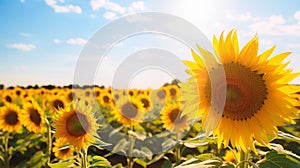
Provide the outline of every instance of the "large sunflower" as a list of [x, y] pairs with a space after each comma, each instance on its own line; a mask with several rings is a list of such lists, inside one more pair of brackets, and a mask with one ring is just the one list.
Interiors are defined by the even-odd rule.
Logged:
[[[184, 113], [194, 112], [191, 109], [196, 109], [195, 106], [200, 106], [198, 112], [203, 113], [203, 126], [206, 131], [214, 130], [213, 134], [218, 136], [218, 143], [219, 147], [223, 143], [226, 148], [230, 142], [233, 147], [241, 148], [244, 152], [250, 149], [256, 152], [253, 141], [255, 140], [262, 144], [269, 145], [268, 136], [273, 137], [277, 135], [277, 126], [283, 125], [287, 122], [294, 123], [296, 108], [292, 105], [296, 100], [289, 95], [298, 91], [297, 87], [290, 87], [287, 83], [299, 75], [291, 72], [291, 69], [286, 69], [287, 64], [282, 61], [291, 53], [287, 52], [270, 57], [275, 48], [275, 46], [258, 55], [258, 39], [255, 35], [240, 51], [236, 31], [231, 31], [224, 40], [223, 33], [218, 40], [214, 35], [213, 42], [214, 49], [217, 57], [221, 63], [214, 62], [211, 58], [215, 57], [209, 51], [205, 50], [198, 46], [199, 51], [206, 60], [201, 59], [194, 51], [191, 52], [196, 62], [184, 61], [186, 65], [190, 68], [187, 72], [193, 77], [187, 83], [183, 84], [183, 89], [188, 96], [183, 96], [190, 107]], [[224, 109], [218, 109], [221, 102], [213, 102], [210, 100], [224, 100]], [[193, 101], [198, 97], [192, 94], [199, 93], [200, 101]], [[220, 121], [216, 120], [217, 113], [222, 114]], [[225, 75], [226, 82], [219, 76]], [[206, 63], [210, 59], [209, 65]], [[192, 84], [196, 83], [196, 87]]]
[[20, 118], [23, 122], [23, 124], [29, 131], [37, 133], [40, 132], [44, 132], [45, 130], [45, 123], [44, 114], [43, 110], [40, 107], [37, 102], [32, 99], [29, 100], [29, 101], [24, 104], [22, 112], [20, 116]]
[[17, 133], [21, 132], [22, 128], [22, 126], [20, 118], [20, 109], [17, 105], [9, 103], [8, 104], [4, 104], [6, 105], [0, 108], [0, 129], [7, 132], [17, 132]]
[[112, 110], [113, 114], [119, 122], [127, 126], [132, 126], [137, 124], [142, 121], [144, 108], [142, 102], [134, 98], [128, 98], [124, 96], [116, 102], [116, 106], [114, 110], [113, 111]]
[[55, 119], [55, 126], [56, 132], [54, 136], [61, 139], [62, 143], [73, 145], [76, 149], [81, 149], [87, 146], [89, 142], [93, 142], [94, 140], [94, 136], [97, 136], [96, 131], [98, 127], [96, 120], [91, 112], [92, 109], [91, 106], [87, 106], [84, 101], [76, 101], [72, 103], [65, 109], [60, 109], [59, 112], [60, 116], [59, 117]]
[[161, 113], [161, 119], [164, 125], [162, 126], [168, 130], [177, 132], [181, 132], [189, 129], [189, 125], [188, 121], [189, 119], [187, 114], [182, 115], [183, 108], [182, 110], [182, 105], [179, 103], [175, 103], [177, 104], [167, 104]]

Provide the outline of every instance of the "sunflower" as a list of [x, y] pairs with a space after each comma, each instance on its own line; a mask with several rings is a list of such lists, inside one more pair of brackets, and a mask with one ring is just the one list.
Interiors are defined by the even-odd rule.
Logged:
[[55, 142], [52, 144], [54, 145], [52, 149], [53, 153], [54, 151], [54, 156], [60, 159], [64, 160], [68, 158], [73, 155], [74, 150], [73, 146], [67, 145], [69, 144], [63, 143], [63, 141], [59, 138], [57, 138]]
[[136, 100], [137, 98], [141, 103], [142, 101], [143, 106], [145, 110], [151, 110], [152, 108], [152, 103], [149, 97], [149, 96], [142, 94], [138, 96], [137, 96]]
[[84, 101], [74, 101], [74, 102], [70, 104], [64, 109], [61, 108], [58, 112], [59, 112], [59, 117], [55, 119], [54, 118], [56, 132], [54, 136], [61, 139], [62, 143], [66, 144], [68, 143], [78, 149], [81, 149], [87, 146], [89, 142], [93, 142], [94, 140], [94, 136], [96, 135], [96, 131], [98, 127], [96, 120], [91, 112], [92, 108], [91, 106], [87, 106]]
[[190, 129], [189, 128], [189, 124], [188, 122], [189, 118], [188, 115], [182, 115], [182, 105], [179, 103], [175, 103], [177, 104], [167, 104], [161, 113], [161, 118], [163, 125], [164, 123], [163, 127], [171, 131], [179, 132]]
[[225, 155], [223, 158], [224, 161], [229, 162], [233, 162], [231, 163], [238, 162], [240, 161], [240, 153], [239, 153], [235, 150], [226, 150]]
[[[292, 73], [290, 69], [285, 69], [288, 63], [282, 63], [285, 58], [291, 53], [288, 52], [279, 54], [273, 57], [270, 57], [275, 48], [275, 46], [258, 55], [258, 39], [255, 35], [240, 51], [236, 31], [231, 31], [224, 41], [223, 33], [218, 40], [214, 35], [213, 44], [216, 56], [219, 58], [221, 63], [214, 61], [212, 53], [197, 46], [205, 60], [201, 59], [192, 49], [192, 54], [196, 62], [186, 61], [183, 62], [190, 68], [187, 72], [192, 76], [191, 80], [182, 85], [185, 92], [189, 95], [184, 98], [190, 107], [189, 110], [194, 109], [195, 106], [199, 106], [198, 112], [203, 113], [203, 127], [208, 132], [214, 129], [213, 134], [218, 136], [218, 147], [223, 143], [226, 148], [230, 142], [232, 146], [241, 149], [246, 152], [250, 149], [255, 152], [254, 139], [260, 143], [269, 146], [268, 137], [273, 137], [277, 135], [277, 126], [283, 125], [287, 122], [294, 123], [295, 114], [296, 108], [292, 105], [296, 100], [289, 95], [296, 92], [300, 89], [291, 88], [288, 83], [300, 74]], [[196, 104], [194, 100], [198, 97], [193, 94], [198, 92], [200, 100]], [[225, 75], [226, 82], [221, 78], [222, 74]], [[224, 108], [220, 109], [223, 98]], [[213, 97], [220, 101], [213, 102]], [[184, 113], [191, 113], [194, 111], [185, 111]], [[216, 120], [220, 115], [220, 121]], [[193, 86], [195, 82], [197, 86]], [[207, 59], [210, 64], [207, 64]]]
[[21, 132], [22, 128], [22, 126], [20, 118], [20, 109], [17, 105], [9, 103], [4, 106], [0, 108], [0, 129], [7, 132], [17, 132], [17, 133]]
[[167, 97], [170, 99], [175, 99], [179, 97], [180, 95], [180, 91], [177, 85], [168, 85], [167, 87], [166, 85]]
[[154, 104], [165, 104], [166, 102], [166, 98], [167, 94], [165, 90], [163, 88], [159, 88], [161, 89], [152, 90], [150, 94], [151, 100], [153, 103]]
[[42, 132], [46, 131], [45, 128], [44, 112], [43, 111], [40, 107], [37, 102], [32, 99], [30, 100], [28, 100], [28, 102], [24, 104], [22, 112], [20, 116], [21, 121], [23, 121], [23, 125], [30, 131], [35, 133]]
[[2, 101], [5, 103], [13, 103], [13, 99], [14, 99], [12, 92], [9, 90], [4, 90], [2, 96]]
[[113, 112], [112, 110], [113, 114], [119, 122], [127, 126], [132, 126], [137, 124], [142, 121], [143, 113], [142, 111], [144, 111], [143, 103], [134, 98], [131, 98], [129, 99], [125, 97], [123, 97], [117, 101], [116, 104], [116, 108], [114, 108]]
[[64, 109], [66, 106], [68, 102], [67, 98], [65, 96], [61, 95], [54, 95], [56, 96], [51, 96], [49, 104], [50, 110], [50, 112], [54, 113], [55, 112], [61, 108]]
[[100, 104], [103, 106], [111, 107], [114, 103], [113, 104], [113, 99], [111, 94], [107, 92], [101, 94], [99, 100], [100, 98]]

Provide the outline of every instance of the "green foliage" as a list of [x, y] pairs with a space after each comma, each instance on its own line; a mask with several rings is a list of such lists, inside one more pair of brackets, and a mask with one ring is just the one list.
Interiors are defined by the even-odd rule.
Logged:
[[300, 160], [293, 157], [289, 155], [285, 154], [281, 154], [275, 151], [270, 151], [272, 152], [268, 152], [263, 160], [258, 162], [259, 167], [264, 168], [300, 168]]

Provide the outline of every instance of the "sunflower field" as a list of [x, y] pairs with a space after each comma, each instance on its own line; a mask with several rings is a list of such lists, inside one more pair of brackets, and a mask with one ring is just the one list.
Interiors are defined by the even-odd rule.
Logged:
[[[289, 64], [282, 61], [291, 53], [283, 53], [272, 56], [275, 46], [260, 54], [258, 52], [258, 39], [255, 35], [241, 50], [239, 46], [236, 31], [230, 31], [226, 37], [213, 38], [214, 54], [213, 54], [198, 46], [199, 54], [192, 50], [193, 61], [183, 61], [187, 66], [187, 72], [190, 76], [189, 80], [182, 82], [175, 80], [156, 89], [117, 89], [109, 87], [71, 85], [67, 87], [12, 87], [0, 89], [0, 167], [6, 168], [15, 167], [19, 168], [28, 167], [34, 168], [45, 167], [57, 168], [72, 167], [83, 167], [146, 168], [171, 168], [212, 167], [247, 168], [254, 167], [271, 168], [275, 167], [290, 168], [300, 167], [300, 86], [289, 84], [298, 74], [285, 67]], [[209, 60], [213, 55], [219, 58], [220, 62], [211, 61], [209, 65], [204, 60]], [[222, 79], [222, 74], [226, 80], [225, 84]]]

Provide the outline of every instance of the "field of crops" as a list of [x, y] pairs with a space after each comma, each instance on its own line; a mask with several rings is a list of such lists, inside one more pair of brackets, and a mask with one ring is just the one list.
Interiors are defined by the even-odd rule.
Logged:
[[[298, 137], [300, 136], [299, 120], [294, 124], [290, 124], [279, 128], [279, 136], [270, 140], [271, 142], [268, 146], [255, 142], [256, 152], [249, 152], [246, 157], [238, 150], [231, 147], [217, 146], [218, 137], [212, 135], [206, 136], [202, 130], [201, 117], [196, 117], [191, 121], [186, 115], [182, 115], [182, 105], [180, 89], [176, 83], [167, 85], [155, 90], [151, 89], [144, 90], [138, 89], [119, 90], [110, 88], [98, 87], [56, 88], [24, 88], [18, 87], [5, 89], [0, 91], [1, 96], [0, 127], [1, 132], [0, 161], [0, 167], [127, 167], [187, 167], [192, 165], [200, 167], [233, 167], [243, 165], [247, 162], [254, 167], [267, 167], [274, 164], [283, 164], [289, 167], [299, 167], [300, 141]], [[243, 156], [248, 160], [242, 160]]]

